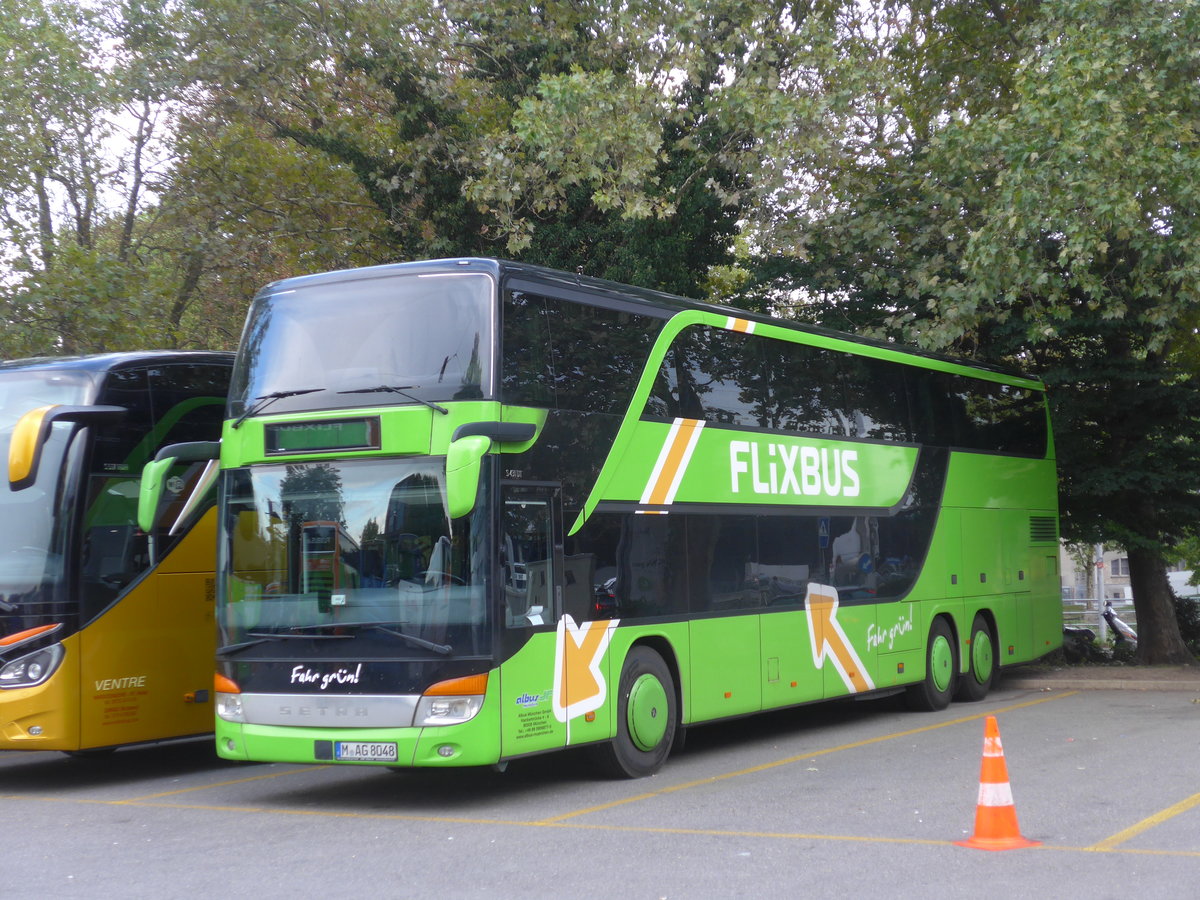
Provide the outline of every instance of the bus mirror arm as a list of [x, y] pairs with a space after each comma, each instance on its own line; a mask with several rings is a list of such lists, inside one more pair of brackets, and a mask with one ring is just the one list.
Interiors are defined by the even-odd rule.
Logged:
[[207, 461], [220, 458], [220, 441], [198, 441], [173, 444], [162, 447], [156, 454], [155, 461], [167, 458], [172, 458], [177, 461], [188, 462]]
[[116, 406], [78, 406], [50, 405], [31, 410], [21, 417], [14, 428], [9, 448], [8, 461], [10, 489], [17, 491], [30, 487], [35, 483], [42, 450], [55, 422], [64, 421], [87, 425], [114, 421], [127, 415], [127, 408]]
[[447, 448], [446, 465], [446, 484], [448, 511], [451, 518], [461, 518], [470, 512], [475, 506], [481, 470], [481, 460], [492, 447], [492, 439], [486, 435], [474, 434], [453, 439]]
[[536, 426], [530, 423], [489, 421], [481, 421], [464, 424], [457, 427], [453, 434], [452, 441], [457, 441], [468, 436], [483, 436], [500, 443], [523, 443], [532, 439], [536, 433]]
[[213, 461], [219, 459], [220, 441], [204, 441], [168, 445], [160, 449], [153, 460], [144, 467], [139, 489], [137, 519], [138, 527], [149, 536], [153, 533], [157, 511], [168, 472], [178, 462]]

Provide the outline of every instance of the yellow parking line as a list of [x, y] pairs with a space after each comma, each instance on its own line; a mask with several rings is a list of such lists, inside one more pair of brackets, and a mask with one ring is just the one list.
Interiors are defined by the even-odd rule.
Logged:
[[824, 755], [858, 748], [924, 733], [951, 726], [982, 719], [989, 715], [993, 715], [1033, 706], [1074, 695], [1078, 691], [1069, 691], [1056, 694], [936, 724], [871, 738], [861, 741], [813, 751], [743, 769], [679, 784], [540, 820], [535, 824], [556, 824], [573, 818], [688, 789], [796, 763]]
[[219, 782], [136, 797], [125, 800], [107, 801], [115, 805], [126, 804], [135, 805], [150, 800], [221, 787], [246, 783], [327, 768], [327, 764], [302, 767]]
[[[841, 842], [949, 847], [956, 846], [954, 841], [917, 838], [707, 829], [693, 829], [639, 825], [594, 824], [574, 822], [534, 822], [530, 821], [372, 812], [366, 813], [347, 811], [283, 809], [273, 807], [174, 803], [148, 803], [67, 797], [32, 797], [20, 795], [0, 796], [0, 801], [17, 801], [53, 803], [76, 803], [84, 805], [121, 805], [152, 809], [227, 812], [336, 819], [392, 821], [450, 825], [553, 829], [728, 838], [751, 838], [796, 841]], [[1124, 848], [1080, 847], [1044, 844], [1029, 850], [1033, 852], [1105, 853], [1122, 855], [1162, 856], [1200, 859], [1200, 850], [1155, 850]]]
[[1153, 815], [1134, 825], [1086, 849], [1096, 851], [1105, 851], [1110, 850], [1150, 829], [1200, 805], [1200, 792]]

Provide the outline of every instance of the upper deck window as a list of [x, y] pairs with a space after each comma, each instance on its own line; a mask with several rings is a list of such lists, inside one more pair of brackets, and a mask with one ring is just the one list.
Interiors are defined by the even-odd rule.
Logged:
[[480, 273], [360, 275], [262, 293], [253, 304], [236, 365], [230, 395], [230, 415], [240, 416], [255, 399], [294, 390], [306, 393], [278, 398], [264, 413], [478, 399], [491, 395], [493, 281]]
[[507, 290], [503, 310], [503, 348], [502, 383], [505, 403], [584, 412], [619, 414], [625, 413], [665, 318], [550, 296], [523, 290]]

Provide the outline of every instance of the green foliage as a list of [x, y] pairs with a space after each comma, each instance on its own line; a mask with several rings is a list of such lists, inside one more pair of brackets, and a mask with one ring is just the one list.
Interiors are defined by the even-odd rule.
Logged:
[[789, 13], [773, 4], [669, 4], [551, 3], [534, 7], [506, 0], [436, 4], [391, 0], [336, 6], [311, 0], [281, 0], [262, 9], [231, 0], [192, 0], [192, 43], [205, 49], [198, 68], [211, 114], [260, 125], [280, 140], [320, 153], [352, 177], [389, 225], [391, 250], [398, 259], [467, 254], [510, 256], [688, 293], [700, 291], [709, 265], [727, 262], [752, 181], [741, 173], [757, 155], [756, 141], [782, 117], [780, 34], [795, 30]]
[[1190, 597], [1185, 598], [1175, 597], [1174, 601], [1176, 616], [1182, 638], [1190, 651], [1195, 656], [1200, 657], [1200, 601]]
[[[130, 0], [98, 11], [93, 3], [0, 0], [0, 80], [5, 101], [0, 112], [0, 204], [5, 251], [0, 251], [0, 311], [7, 325], [0, 334], [0, 355], [61, 354], [159, 346], [229, 348], [236, 346], [249, 296], [266, 281], [300, 272], [378, 261], [386, 256], [386, 225], [359, 188], [320, 156], [218, 115], [195, 116], [204, 99], [191, 89], [195, 59], [183, 39], [180, 7]], [[102, 58], [90, 52], [97, 45], [106, 48]]]
[[[760, 226], [762, 255], [749, 296], [760, 305], [778, 305], [799, 293], [806, 301], [799, 313], [823, 322], [1020, 367], [1046, 379], [1053, 400], [1066, 538], [1122, 542], [1143, 565], [1160, 568], [1182, 538], [1200, 528], [1200, 450], [1193, 438], [1200, 422], [1200, 393], [1192, 376], [1200, 295], [1200, 133], [1200, 94], [1195, 89], [1200, 66], [1200, 5], [1188, 0], [1018, 0], [1004, 3], [930, 2], [840, 6], [836, 65], [825, 74], [845, 89], [828, 97], [843, 156], [818, 158], [802, 190], [785, 198], [794, 216], [773, 215]], [[1156, 578], [1131, 570], [1140, 602], [1166, 602]], [[1152, 636], [1138, 652], [1173, 654], [1178, 646], [1156, 646]]]

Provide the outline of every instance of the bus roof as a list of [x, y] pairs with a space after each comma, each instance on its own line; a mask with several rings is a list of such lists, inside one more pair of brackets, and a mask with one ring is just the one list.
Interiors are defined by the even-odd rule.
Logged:
[[134, 351], [75, 356], [51, 357], [34, 357], [0, 361], [0, 371], [28, 369], [51, 370], [69, 370], [93, 372], [106, 372], [126, 365], [159, 362], [190, 362], [201, 363], [232, 362], [235, 353], [224, 351]]
[[498, 281], [515, 276], [568, 289], [583, 288], [602, 305], [605, 298], [625, 304], [642, 304], [653, 309], [671, 313], [689, 310], [698, 310], [726, 316], [734, 313], [747, 320], [923, 358], [1036, 382], [1013, 368], [923, 350], [913, 345], [895, 343], [742, 309], [737, 307], [700, 301], [664, 292], [530, 264], [491, 258], [461, 257], [387, 264], [298, 276], [270, 283], [260, 291], [260, 295], [274, 295], [311, 286], [349, 280], [379, 278], [402, 274], [427, 275], [455, 272], [478, 272], [490, 275]]

